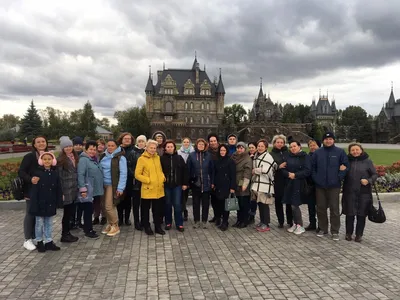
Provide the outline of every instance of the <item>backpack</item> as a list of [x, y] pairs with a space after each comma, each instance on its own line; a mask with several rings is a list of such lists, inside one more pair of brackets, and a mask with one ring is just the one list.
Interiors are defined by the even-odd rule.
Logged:
[[11, 180], [11, 185], [10, 183], [11, 189], [11, 191], [13, 195], [16, 200], [23, 200], [24, 198], [23, 187], [24, 183], [22, 179], [23, 178], [17, 177]]

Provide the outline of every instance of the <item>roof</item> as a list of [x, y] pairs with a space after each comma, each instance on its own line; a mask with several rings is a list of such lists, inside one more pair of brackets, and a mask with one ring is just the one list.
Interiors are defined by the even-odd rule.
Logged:
[[336, 108], [334, 104], [332, 102], [332, 107], [327, 97], [325, 96], [320, 96], [316, 107], [316, 111], [317, 115], [334, 115], [336, 112]]
[[104, 128], [100, 126], [96, 126], [96, 133], [99, 134], [111, 134], [113, 133]]
[[225, 94], [225, 91], [224, 86], [222, 81], [222, 77], [221, 74], [220, 74], [218, 83], [216, 93], [220, 93]]
[[153, 92], [154, 90], [153, 82], [150, 73], [149, 76], [145, 90], [145, 92]]

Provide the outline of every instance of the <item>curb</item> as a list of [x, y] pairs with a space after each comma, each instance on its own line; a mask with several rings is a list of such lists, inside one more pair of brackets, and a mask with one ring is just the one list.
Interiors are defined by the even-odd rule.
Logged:
[[[24, 210], [26, 209], [25, 200], [17, 201], [19, 200], [9, 200], [5, 201], [0, 201], [0, 210]], [[379, 194], [381, 202], [387, 202], [391, 203], [395, 202], [400, 201], [400, 192], [396, 192], [392, 193], [383, 193]], [[189, 196], [187, 203], [187, 205], [192, 205], [192, 196]], [[376, 202], [376, 195], [374, 195], [374, 202]]]

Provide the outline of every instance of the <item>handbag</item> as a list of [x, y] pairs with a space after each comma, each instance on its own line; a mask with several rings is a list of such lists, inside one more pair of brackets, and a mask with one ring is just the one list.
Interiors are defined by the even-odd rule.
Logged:
[[[240, 209], [239, 204], [239, 202], [236, 196], [236, 195], [231, 193], [228, 198], [225, 199], [225, 211], [236, 211]], [[232, 196], [233, 194], [233, 198]]]
[[368, 218], [371, 222], [378, 223], [383, 223], [387, 220], [386, 219], [385, 213], [382, 207], [378, 192], [377, 191], [375, 183], [374, 184], [374, 189], [377, 197], [378, 203], [378, 208], [376, 208], [373, 204], [373, 200], [372, 202], [368, 212]]

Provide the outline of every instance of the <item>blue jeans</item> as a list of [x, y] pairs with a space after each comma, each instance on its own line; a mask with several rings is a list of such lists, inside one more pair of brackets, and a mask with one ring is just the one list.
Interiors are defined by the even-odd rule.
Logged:
[[53, 223], [53, 217], [48, 217], [36, 216], [35, 219], [35, 231], [36, 241], [38, 242], [43, 241], [46, 243], [48, 243], [52, 241]]
[[175, 223], [176, 227], [184, 225], [183, 224], [181, 205], [182, 189], [181, 185], [173, 188], [165, 187], [165, 224], [172, 224], [172, 206], [174, 209], [174, 215]]

